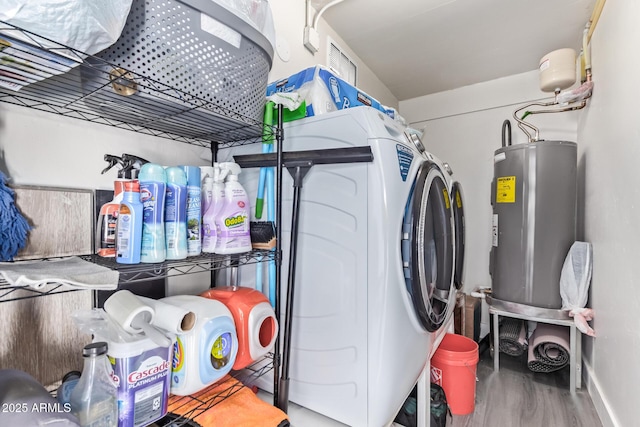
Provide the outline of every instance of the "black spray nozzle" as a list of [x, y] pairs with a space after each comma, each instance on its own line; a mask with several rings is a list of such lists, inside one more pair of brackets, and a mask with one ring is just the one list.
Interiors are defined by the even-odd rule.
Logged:
[[102, 170], [101, 174], [104, 174], [112, 168], [117, 165], [121, 166], [120, 167], [118, 171], [118, 178], [122, 178], [124, 163], [121, 157], [116, 156], [108, 154], [104, 154], [104, 160], [109, 163], [107, 167], [106, 168]]
[[124, 165], [122, 170], [125, 178], [130, 179], [136, 179], [142, 165], [150, 162], [143, 158], [131, 154], [123, 153], [121, 157]]

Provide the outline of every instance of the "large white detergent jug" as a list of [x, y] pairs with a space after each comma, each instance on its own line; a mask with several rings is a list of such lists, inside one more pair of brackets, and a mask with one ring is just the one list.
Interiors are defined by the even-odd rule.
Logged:
[[189, 395], [197, 392], [216, 382], [227, 374], [235, 363], [238, 349], [238, 343], [236, 331], [232, 315], [228, 308], [221, 302], [194, 295], [178, 295], [164, 298], [160, 301], [184, 308], [196, 314], [197, 320], [195, 326], [187, 333], [178, 335], [174, 346], [172, 366], [171, 393], [177, 395]]

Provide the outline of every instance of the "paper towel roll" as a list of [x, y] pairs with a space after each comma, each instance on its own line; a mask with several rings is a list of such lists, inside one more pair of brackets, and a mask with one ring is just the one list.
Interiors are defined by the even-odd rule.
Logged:
[[190, 331], [194, 326], [197, 320], [195, 313], [183, 308], [170, 304], [166, 303], [161, 300], [156, 300], [139, 296], [138, 298], [146, 305], [150, 307], [154, 310], [155, 314], [152, 324], [157, 327], [172, 333], [179, 334]]
[[127, 290], [121, 290], [110, 296], [104, 303], [104, 309], [111, 317], [115, 321], [123, 327], [128, 333], [142, 333], [143, 329], [132, 325], [141, 321], [145, 323], [151, 323], [154, 321], [155, 313], [153, 308], [146, 304], [137, 296]]

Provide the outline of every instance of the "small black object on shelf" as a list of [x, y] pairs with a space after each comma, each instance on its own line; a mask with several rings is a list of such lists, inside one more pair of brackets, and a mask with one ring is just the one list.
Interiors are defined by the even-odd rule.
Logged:
[[276, 244], [276, 234], [275, 223], [272, 221], [250, 221], [250, 231], [252, 247], [254, 249], [258, 249], [269, 250], [275, 248]]

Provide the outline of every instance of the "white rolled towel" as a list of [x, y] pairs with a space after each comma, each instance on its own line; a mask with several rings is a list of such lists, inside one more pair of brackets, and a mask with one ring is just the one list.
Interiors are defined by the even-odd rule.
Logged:
[[136, 325], [140, 322], [151, 323], [156, 315], [153, 308], [147, 305], [131, 292], [127, 290], [121, 290], [111, 295], [104, 303], [104, 309], [111, 317], [115, 321], [127, 332], [137, 334], [142, 332], [142, 328]]
[[109, 297], [104, 304], [104, 309], [114, 321], [118, 323], [126, 331], [135, 334], [143, 333], [158, 345], [164, 347], [171, 345], [171, 340], [167, 338], [164, 334], [157, 329], [152, 324], [156, 316], [153, 308], [146, 304], [137, 296], [127, 290], [120, 290]]
[[175, 334], [182, 334], [191, 330], [197, 321], [196, 314], [188, 310], [159, 300], [155, 300], [150, 298], [137, 296], [143, 303], [153, 309], [155, 313], [152, 323], [155, 326]]

